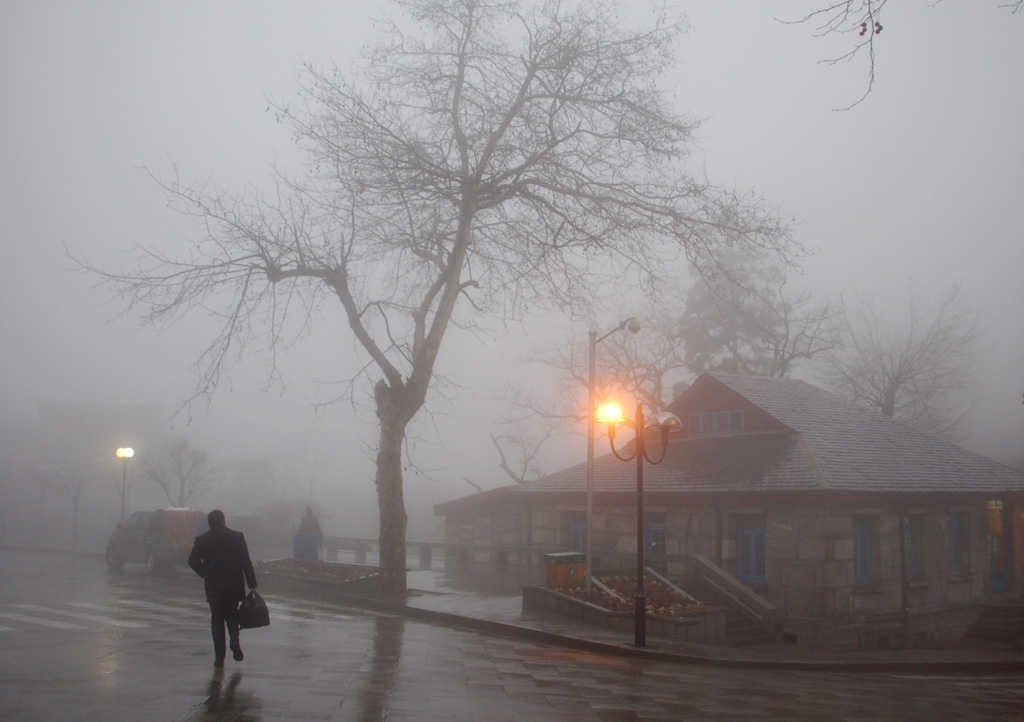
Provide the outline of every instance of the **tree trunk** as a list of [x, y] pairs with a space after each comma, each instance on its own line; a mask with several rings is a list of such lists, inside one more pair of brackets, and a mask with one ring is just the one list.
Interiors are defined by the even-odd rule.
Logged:
[[405, 421], [400, 418], [400, 406], [395, 397], [400, 394], [381, 380], [376, 387], [377, 414], [380, 420], [380, 433], [377, 460], [376, 482], [379, 512], [380, 588], [383, 593], [397, 594], [406, 592], [406, 539], [407, 517], [404, 505], [401, 449], [405, 431]]

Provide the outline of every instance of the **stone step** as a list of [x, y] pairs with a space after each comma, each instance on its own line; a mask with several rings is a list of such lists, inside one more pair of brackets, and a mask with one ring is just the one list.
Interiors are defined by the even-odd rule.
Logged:
[[1019, 638], [1024, 631], [1024, 609], [1019, 605], [986, 604], [979, 607], [978, 614], [975, 620], [969, 627], [968, 636], [978, 639], [998, 641]]
[[763, 644], [775, 641], [771, 634], [765, 631], [762, 627], [733, 605], [730, 599], [713, 588], [699, 582], [688, 582], [682, 589], [703, 603], [710, 605], [724, 607], [726, 611], [726, 644], [730, 647], [741, 647], [756, 644]]

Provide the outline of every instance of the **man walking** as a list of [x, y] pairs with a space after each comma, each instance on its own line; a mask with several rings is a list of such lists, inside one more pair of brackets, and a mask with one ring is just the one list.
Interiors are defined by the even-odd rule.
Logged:
[[205, 593], [211, 612], [211, 626], [215, 655], [215, 666], [223, 667], [226, 651], [225, 626], [235, 662], [244, 658], [239, 642], [239, 631], [237, 613], [239, 603], [244, 600], [246, 582], [250, 589], [256, 589], [257, 585], [254, 571], [243, 533], [226, 528], [224, 513], [220, 510], [213, 510], [206, 516], [210, 530], [197, 537], [188, 560], [189, 565], [205, 582]]

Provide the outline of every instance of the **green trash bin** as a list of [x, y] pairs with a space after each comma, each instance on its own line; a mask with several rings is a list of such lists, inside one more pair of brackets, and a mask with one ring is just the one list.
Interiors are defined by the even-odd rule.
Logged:
[[569, 551], [565, 552], [549, 553], [544, 555], [545, 565], [545, 586], [568, 585], [583, 582], [585, 575], [585, 556], [584, 552]]

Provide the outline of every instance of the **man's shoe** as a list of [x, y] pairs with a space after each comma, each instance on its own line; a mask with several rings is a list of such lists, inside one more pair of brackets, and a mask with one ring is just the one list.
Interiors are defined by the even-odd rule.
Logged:
[[224, 660], [222, 659], [215, 659], [214, 666], [220, 668], [224, 667]]
[[243, 661], [244, 657], [243, 653], [239, 644], [235, 643], [230, 646], [231, 652], [232, 650], [234, 660], [238, 662]]

